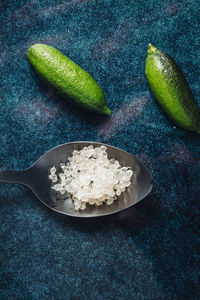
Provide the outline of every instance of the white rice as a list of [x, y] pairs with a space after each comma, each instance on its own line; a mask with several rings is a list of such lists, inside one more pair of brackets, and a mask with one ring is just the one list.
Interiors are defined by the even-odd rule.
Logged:
[[87, 203], [91, 205], [101, 205], [104, 203], [111, 205], [125, 189], [131, 185], [131, 178], [134, 172], [128, 167], [121, 167], [118, 161], [113, 159], [109, 159], [106, 150], [108, 149], [104, 146], [98, 147], [89, 146], [79, 150], [81, 151], [74, 150], [71, 157], [68, 157], [68, 162], [59, 164], [61, 165], [59, 169], [63, 171], [56, 170], [55, 166], [51, 167], [49, 177], [53, 184], [51, 188], [63, 195], [68, 192], [70, 193], [74, 203], [75, 210], [84, 210]]

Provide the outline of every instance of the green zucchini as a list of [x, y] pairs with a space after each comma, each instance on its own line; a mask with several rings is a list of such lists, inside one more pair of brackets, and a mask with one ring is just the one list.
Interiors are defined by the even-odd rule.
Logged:
[[145, 72], [147, 80], [152, 91], [155, 97], [162, 108], [172, 121], [177, 125], [187, 130], [195, 131], [196, 133], [200, 133], [200, 110], [189, 86], [180, 68], [174, 60], [166, 53], [149, 44], [149, 48], [145, 66]]

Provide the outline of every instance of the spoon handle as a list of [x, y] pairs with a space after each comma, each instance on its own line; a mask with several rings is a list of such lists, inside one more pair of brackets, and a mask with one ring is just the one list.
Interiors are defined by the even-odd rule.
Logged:
[[15, 171], [7, 170], [5, 171], [0, 171], [0, 182], [11, 183], [16, 183], [23, 184], [28, 186], [29, 181], [30, 182], [29, 178], [29, 174], [28, 174], [27, 170], [19, 171]]

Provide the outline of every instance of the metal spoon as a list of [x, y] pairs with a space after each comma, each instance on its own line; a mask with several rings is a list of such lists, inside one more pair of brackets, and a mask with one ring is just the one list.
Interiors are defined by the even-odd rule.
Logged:
[[[23, 184], [31, 189], [41, 202], [51, 209], [63, 214], [76, 217], [92, 217], [103, 216], [115, 213], [125, 209], [137, 203], [149, 194], [153, 186], [153, 178], [150, 172], [143, 164], [130, 154], [118, 148], [105, 144], [93, 142], [72, 142], [70, 143], [62, 144], [50, 150], [43, 155], [29, 168], [22, 171], [0, 171], [0, 182], [15, 183]], [[72, 154], [73, 150], [79, 150], [86, 146], [90, 145], [96, 147], [104, 145], [107, 149], [108, 157], [118, 160], [121, 166], [131, 167], [134, 170], [134, 174], [131, 179], [132, 183], [129, 188], [126, 189], [113, 204], [109, 205], [104, 204], [101, 206], [88, 205], [86, 209], [82, 211], [75, 211], [73, 201], [70, 196], [62, 195], [59, 196], [51, 187], [52, 184], [49, 178], [49, 170], [52, 166], [56, 166], [58, 168], [61, 162], [66, 162], [68, 157]]]

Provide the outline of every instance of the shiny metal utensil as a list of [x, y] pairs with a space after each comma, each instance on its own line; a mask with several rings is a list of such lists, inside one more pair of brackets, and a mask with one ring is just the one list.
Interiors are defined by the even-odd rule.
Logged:
[[[31, 189], [41, 202], [51, 209], [63, 214], [76, 217], [92, 217], [103, 216], [115, 213], [125, 209], [137, 203], [149, 194], [153, 186], [153, 178], [150, 172], [143, 164], [130, 154], [118, 148], [105, 144], [94, 142], [87, 142], [73, 142], [60, 145], [50, 150], [43, 155], [29, 168], [22, 171], [0, 171], [0, 182], [15, 183], [23, 184]], [[121, 166], [131, 167], [134, 171], [134, 174], [131, 179], [132, 183], [119, 197], [112, 205], [103, 204], [102, 206], [98, 206], [88, 205], [86, 209], [82, 211], [75, 211], [73, 202], [70, 196], [60, 195], [51, 188], [51, 182], [49, 178], [49, 169], [55, 165], [58, 169], [61, 162], [66, 162], [68, 157], [72, 154], [73, 150], [79, 150], [86, 146], [90, 145], [97, 147], [103, 145], [107, 147], [108, 157], [118, 160]]]

